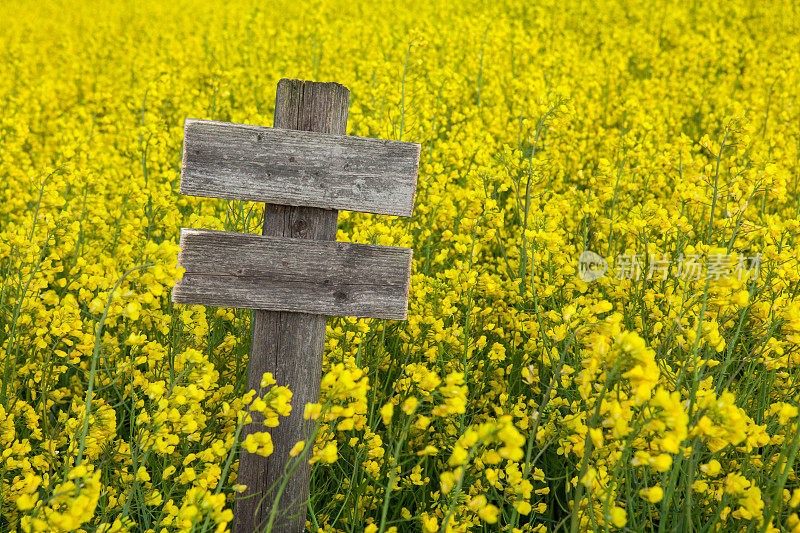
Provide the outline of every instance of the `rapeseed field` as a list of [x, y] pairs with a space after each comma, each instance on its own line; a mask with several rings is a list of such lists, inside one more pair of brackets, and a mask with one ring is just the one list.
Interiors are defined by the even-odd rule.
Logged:
[[[800, 191], [800, 5], [792, 1], [597, 0], [374, 2], [354, 0], [188, 2], [3, 0], [0, 11], [0, 530], [35, 532], [144, 532], [227, 531], [232, 524], [239, 450], [271, 454], [270, 428], [236, 443], [248, 412], [260, 411], [273, 428], [293, 408], [318, 421], [314, 442], [296, 444], [294, 455], [314, 463], [306, 529], [320, 532], [615, 531], [800, 531], [798, 398], [800, 394]], [[172, 304], [180, 227], [260, 233], [262, 205], [179, 195], [183, 125], [185, 117], [272, 126], [276, 83], [282, 78], [340, 82], [351, 90], [348, 134], [421, 143], [418, 191], [412, 219], [340, 212], [338, 240], [414, 248], [408, 320], [329, 319], [320, 404], [294, 405], [289, 390], [265, 375], [266, 397], [257, 400], [246, 388], [251, 311]]]

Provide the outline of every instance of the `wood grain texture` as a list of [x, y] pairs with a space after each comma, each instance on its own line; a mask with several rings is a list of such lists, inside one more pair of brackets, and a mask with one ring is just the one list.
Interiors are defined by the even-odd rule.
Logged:
[[[251, 533], [265, 524], [273, 507], [277, 486], [281, 483], [291, 448], [299, 441], [308, 439], [314, 429], [314, 421], [302, 419], [304, 405], [319, 401], [322, 364], [327, 316], [278, 311], [255, 310], [253, 314], [252, 342], [248, 372], [248, 390], [260, 391], [260, 383], [264, 372], [272, 372], [279, 386], [288, 386], [293, 393], [291, 414], [281, 419], [279, 426], [270, 429], [274, 450], [269, 458], [241, 451], [237, 482], [247, 486], [246, 491], [237, 497], [234, 514], [233, 533]], [[349, 89], [337, 83], [320, 83], [283, 79], [278, 83], [274, 123], [275, 128], [303, 130], [345, 135], [349, 102]], [[338, 211], [318, 208], [265, 204], [263, 233], [267, 236], [288, 237], [328, 241], [334, 241], [336, 236]], [[306, 460], [298, 462], [277, 506], [277, 519], [272, 528], [275, 533], [299, 533], [304, 531], [311, 474], [311, 467]], [[242, 440], [250, 433], [265, 429], [256, 416], [253, 422], [243, 427]]]
[[173, 301], [178, 303], [279, 311], [288, 311], [335, 316], [348, 316], [404, 320], [406, 316], [412, 249], [340, 242], [330, 242], [185, 228], [181, 230], [179, 265], [185, 269], [183, 277], [173, 288]]
[[275, 204], [355, 211], [411, 217], [415, 195], [420, 149], [420, 144], [412, 143], [199, 120], [187, 119], [185, 125], [183, 160], [180, 192], [188, 195], [250, 201], [261, 201]]

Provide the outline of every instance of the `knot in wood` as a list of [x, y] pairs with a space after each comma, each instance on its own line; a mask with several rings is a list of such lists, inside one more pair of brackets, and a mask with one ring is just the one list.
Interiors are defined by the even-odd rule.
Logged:
[[333, 292], [333, 295], [336, 301], [341, 303], [342, 302], [346, 301], [348, 299], [347, 294], [347, 293], [341, 290], [340, 290]]
[[306, 220], [301, 218], [295, 221], [292, 226], [292, 230], [294, 235], [301, 237], [307, 237], [308, 223]]

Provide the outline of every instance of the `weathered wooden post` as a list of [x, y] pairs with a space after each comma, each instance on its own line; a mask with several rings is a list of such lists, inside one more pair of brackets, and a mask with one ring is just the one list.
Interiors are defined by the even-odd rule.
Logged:
[[[196, 196], [266, 202], [262, 236], [182, 228], [179, 262], [186, 272], [173, 291], [173, 302], [254, 309], [253, 336], [248, 375], [248, 388], [259, 391], [263, 374], [271, 371], [278, 383], [293, 391], [292, 413], [271, 430], [274, 451], [268, 458], [241, 451], [238, 482], [248, 487], [235, 505], [234, 532], [248, 533], [264, 526], [275, 498], [267, 492], [281, 480], [291, 447], [309, 434], [314, 422], [302, 419], [305, 403], [318, 401], [327, 316], [356, 316], [402, 320], [406, 318], [411, 258], [411, 249], [335, 242], [339, 209], [403, 216], [412, 215], [420, 148], [419, 144], [345, 136], [350, 91], [342, 85], [283, 79], [278, 84], [274, 128], [186, 119], [181, 193]], [[311, 467], [305, 462], [296, 469], [279, 502], [278, 515], [273, 531], [297, 533], [304, 529]], [[257, 419], [244, 428], [243, 435], [265, 429]]]

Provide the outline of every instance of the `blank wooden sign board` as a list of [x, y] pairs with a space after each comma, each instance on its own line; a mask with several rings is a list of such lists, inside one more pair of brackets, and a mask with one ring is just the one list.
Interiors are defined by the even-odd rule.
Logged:
[[[196, 196], [265, 202], [263, 236], [187, 228], [181, 230], [179, 263], [186, 271], [173, 290], [172, 299], [178, 303], [254, 309], [253, 332], [247, 387], [259, 391], [263, 372], [272, 372], [278, 384], [291, 388], [293, 412], [270, 431], [275, 451], [266, 458], [241, 450], [237, 482], [248, 487], [235, 503], [234, 532], [249, 533], [265, 527], [292, 447], [309, 435], [315, 421], [303, 420], [304, 404], [318, 401], [327, 316], [353, 316], [402, 320], [406, 319], [412, 250], [404, 248], [335, 242], [338, 209], [401, 216], [412, 216], [420, 149], [420, 144], [345, 136], [350, 93], [343, 85], [283, 79], [278, 83], [274, 128], [186, 119], [180, 193]], [[297, 533], [304, 529], [311, 468], [305, 460], [296, 467], [279, 501], [273, 531]], [[259, 419], [244, 427], [242, 436], [265, 429]]]

